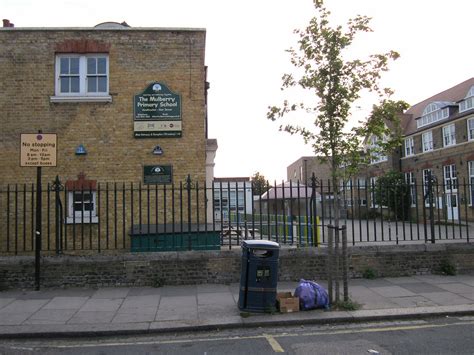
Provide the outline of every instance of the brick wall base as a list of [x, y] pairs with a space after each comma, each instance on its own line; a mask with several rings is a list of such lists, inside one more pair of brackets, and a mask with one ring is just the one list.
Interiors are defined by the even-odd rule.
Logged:
[[[70, 287], [137, 286], [151, 286], [214, 283], [227, 283], [240, 282], [241, 251], [237, 248], [230, 251], [202, 252], [176, 252], [110, 255], [43, 257], [41, 264], [41, 286], [47, 288]], [[470, 244], [452, 244], [434, 245], [354, 247], [349, 247], [349, 274], [351, 278], [361, 278], [368, 268], [379, 277], [394, 277], [438, 273], [443, 262], [447, 262], [456, 266], [458, 273], [474, 273], [474, 246]], [[280, 250], [279, 273], [279, 281], [296, 281], [302, 278], [316, 280], [327, 279], [327, 254], [325, 248], [302, 248]], [[0, 289], [25, 289], [34, 288], [34, 256], [18, 256], [16, 257], [0, 257]]]

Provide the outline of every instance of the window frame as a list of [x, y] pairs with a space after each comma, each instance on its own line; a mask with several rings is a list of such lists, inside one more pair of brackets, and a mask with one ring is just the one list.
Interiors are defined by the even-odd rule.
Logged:
[[[467, 121], [467, 133], [468, 141], [470, 141], [474, 140], [474, 118], [469, 118]], [[472, 125], [472, 127], [469, 126]]]
[[[433, 141], [433, 132], [431, 129], [430, 131], [424, 132], [422, 135], [422, 151], [425, 152], [433, 151], [434, 146]], [[429, 136], [431, 138], [428, 140], [425, 138]]]
[[[371, 165], [376, 164], [383, 162], [387, 162], [388, 161], [388, 157], [389, 156], [384, 153], [375, 151], [372, 151], [370, 155], [370, 163]], [[377, 149], [379, 146], [378, 141], [379, 143], [379, 138], [373, 135], [370, 137], [370, 141], [369, 148], [373, 150]], [[383, 137], [382, 140], [384, 142], [386, 141], [386, 137]]]
[[410, 156], [414, 155], [414, 141], [413, 137], [409, 137], [405, 139], [405, 156]]
[[446, 125], [442, 127], [443, 143], [443, 147], [447, 147], [451, 146], [456, 145], [456, 136], [455, 125], [453, 122], [452, 124]]
[[456, 193], [458, 189], [458, 180], [456, 166], [455, 164], [451, 164], [449, 165], [444, 165], [443, 168], [443, 176], [444, 188], [446, 193]]
[[[428, 199], [425, 200], [425, 196], [427, 195], [428, 189], [428, 181], [429, 173], [430, 171], [432, 176], [434, 175], [434, 171], [431, 169], [423, 169], [422, 172], [422, 178], [423, 186], [422, 184], [423, 190], [422, 200], [426, 208], [430, 206]], [[436, 205], [436, 199], [434, 195], [433, 197], [433, 207], [437, 206]]]
[[474, 204], [474, 160], [470, 161], [468, 161], [468, 189], [470, 197], [469, 202], [469, 206], [473, 206]]
[[[98, 223], [97, 206], [97, 194], [96, 190], [88, 190], [90, 189], [78, 190], [74, 190], [68, 191], [68, 212], [66, 220], [66, 224], [80, 224], [82, 223], [87, 224], [91, 224]], [[91, 200], [84, 202], [80, 202], [83, 206], [87, 203], [92, 203], [92, 210], [90, 211], [84, 209], [84, 206], [81, 211], [77, 211], [73, 208], [76, 202], [74, 198], [76, 194], [84, 196], [87, 194], [91, 194]]]
[[369, 179], [370, 185], [369, 189], [370, 203], [370, 208], [374, 208], [375, 209], [380, 207], [379, 205], [375, 203], [375, 191], [378, 178], [379, 177], [370, 177]]
[[410, 191], [410, 195], [411, 207], [416, 207], [416, 200], [417, 196], [416, 191], [416, 186], [415, 173], [413, 172], [406, 172], [405, 175], [405, 180], [408, 185], [409, 185]]
[[[110, 67], [109, 55], [106, 53], [89, 53], [85, 54], [67, 53], [61, 53], [55, 55], [55, 96], [51, 97], [51, 102], [60, 102], [64, 101], [68, 102], [85, 101], [97, 101], [108, 102], [112, 101], [110, 94]], [[79, 79], [79, 92], [61, 92], [61, 77], [66, 76], [61, 73], [61, 58], [79, 58], [79, 71], [78, 75]], [[106, 89], [104, 92], [100, 91], [90, 92], [88, 90], [88, 82], [91, 77], [100, 77], [106, 77]], [[105, 73], [88, 73], [88, 59], [92, 59], [105, 58]]]

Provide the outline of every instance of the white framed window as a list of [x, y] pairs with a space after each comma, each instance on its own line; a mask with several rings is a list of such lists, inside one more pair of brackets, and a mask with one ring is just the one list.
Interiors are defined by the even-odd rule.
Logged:
[[416, 206], [416, 185], [415, 176], [414, 172], [408, 172], [406, 173], [405, 174], [405, 178], [406, 182], [409, 186], [410, 190], [410, 197], [411, 205], [412, 207]]
[[422, 148], [423, 152], [432, 151], [433, 149], [433, 136], [432, 131], [429, 131], [422, 134]]
[[431, 186], [432, 186], [433, 200], [433, 206], [437, 205], [436, 204], [435, 198], [436, 192], [436, 188], [434, 185], [434, 176], [435, 178], [433, 171], [430, 169], [424, 169], [423, 172], [423, 198], [425, 202], [425, 206], [429, 208], [429, 189], [430, 183], [429, 181], [431, 176], [432, 181]]
[[405, 139], [405, 156], [409, 156], [414, 155], [414, 141], [413, 137], [410, 137]]
[[450, 125], [445, 126], [442, 128], [443, 136], [443, 146], [445, 147], [453, 145], [457, 144], [456, 143], [455, 130], [455, 126], [454, 124], [450, 124]]
[[473, 108], [474, 108], [474, 86], [472, 86], [468, 92], [464, 100], [459, 103], [459, 112], [462, 112], [467, 111]]
[[467, 120], [467, 124], [468, 140], [474, 140], [474, 118], [472, 118]]
[[56, 56], [55, 77], [55, 97], [50, 98], [52, 102], [67, 101], [112, 101], [109, 92], [109, 58], [107, 54], [89, 54], [85, 55], [71, 54], [61, 54]]
[[453, 163], [452, 165], [449, 165], [443, 166], [444, 183], [445, 191], [448, 192], [456, 192], [458, 187], [458, 185], [456, 167]]
[[96, 200], [96, 191], [84, 190], [78, 190], [74, 191], [68, 191], [68, 216], [66, 222], [71, 224], [74, 223], [78, 224], [83, 223], [98, 223]]
[[468, 167], [469, 181], [468, 179], [469, 185], [469, 189], [470, 201], [469, 201], [471, 206], [474, 205], [474, 161], [469, 161], [468, 163]]
[[448, 105], [453, 104], [449, 102], [433, 102], [428, 105], [424, 110], [422, 115], [423, 116], [416, 120], [417, 128], [418, 128], [449, 118], [449, 109]]
[[365, 189], [366, 187], [366, 179], [364, 178], [358, 178], [356, 182], [355, 183], [354, 188], [361, 189]]
[[378, 208], [379, 206], [376, 202], [376, 198], [375, 193], [376, 187], [377, 177], [371, 177], [370, 180], [370, 187], [369, 185], [370, 193], [370, 207], [374, 208]]
[[[371, 152], [371, 156], [370, 160], [371, 164], [374, 164], [382, 162], [388, 161], [388, 156], [383, 153], [379, 151], [376, 151], [381, 148], [379, 148], [378, 139], [375, 135], [370, 138], [370, 143], [369, 147], [372, 151]], [[383, 141], [386, 141], [386, 138], [383, 138]]]

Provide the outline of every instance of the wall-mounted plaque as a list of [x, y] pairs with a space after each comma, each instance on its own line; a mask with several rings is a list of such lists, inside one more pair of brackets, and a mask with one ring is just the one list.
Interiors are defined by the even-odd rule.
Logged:
[[144, 184], [172, 184], [172, 165], [151, 165], [149, 166], [144, 166]]
[[165, 85], [161, 83], [156, 82], [151, 84], [141, 93], [134, 96], [134, 137], [139, 138], [176, 137], [182, 137], [181, 101], [181, 96], [173, 92]]

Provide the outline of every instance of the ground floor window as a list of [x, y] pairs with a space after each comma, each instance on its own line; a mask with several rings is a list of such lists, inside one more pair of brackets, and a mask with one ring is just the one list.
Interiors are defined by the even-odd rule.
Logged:
[[98, 223], [97, 204], [96, 180], [85, 180], [85, 174], [80, 173], [77, 180], [68, 180], [66, 183], [66, 188], [68, 192], [67, 211], [67, 216], [66, 223]]
[[469, 186], [470, 206], [474, 205], [474, 161], [469, 161], [468, 163], [469, 175], [469, 180], [468, 178]]
[[445, 188], [446, 192], [456, 192], [457, 190], [457, 176], [456, 167], [453, 163], [452, 165], [447, 165], [443, 167], [444, 179]]
[[409, 186], [410, 190], [410, 197], [411, 205], [412, 207], [416, 206], [416, 185], [415, 176], [414, 172], [408, 172], [406, 173], [405, 174], [405, 178], [406, 182]]

